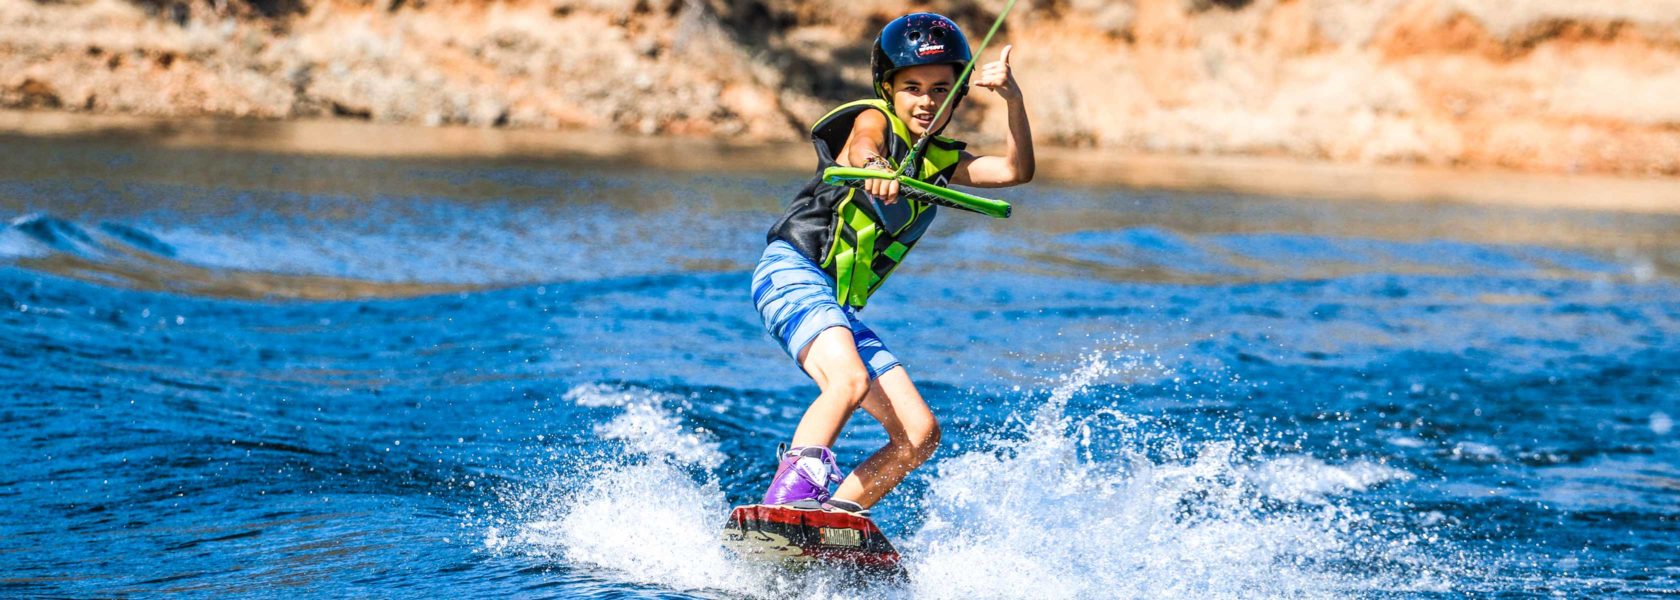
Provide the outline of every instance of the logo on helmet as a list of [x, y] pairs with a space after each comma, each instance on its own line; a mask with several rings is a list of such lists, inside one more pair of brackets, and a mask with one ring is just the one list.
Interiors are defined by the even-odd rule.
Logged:
[[917, 56], [926, 56], [934, 54], [938, 54], [944, 52], [946, 48], [943, 44], [924, 44], [919, 47], [917, 51]]

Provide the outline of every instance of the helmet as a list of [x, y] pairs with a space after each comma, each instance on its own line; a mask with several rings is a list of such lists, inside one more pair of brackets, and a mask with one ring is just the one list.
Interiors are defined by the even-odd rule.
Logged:
[[[957, 25], [946, 17], [932, 13], [912, 13], [893, 20], [885, 26], [874, 44], [871, 63], [874, 89], [878, 97], [889, 102], [893, 99], [885, 89], [893, 73], [906, 67], [935, 64], [951, 64], [962, 68], [973, 58], [965, 36]], [[957, 86], [952, 92], [951, 106], [953, 110], [966, 93], [966, 86]]]

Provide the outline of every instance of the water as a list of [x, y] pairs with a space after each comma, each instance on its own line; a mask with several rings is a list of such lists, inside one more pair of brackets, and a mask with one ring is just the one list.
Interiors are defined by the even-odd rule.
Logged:
[[[402, 596], [1255, 598], [1680, 595], [1680, 217], [1453, 205], [1338, 202], [1143, 192], [1041, 183], [1009, 193], [1018, 217], [1004, 222], [947, 213], [864, 315], [910, 368], [946, 431], [942, 450], [876, 511], [906, 556], [912, 584], [860, 590], [825, 574], [793, 578], [732, 560], [715, 543], [727, 507], [753, 500], [813, 389], [761, 330], [746, 290], [765, 229], [800, 181], [793, 174], [704, 174], [598, 163], [349, 159], [149, 147], [137, 140], [8, 140], [0, 162], [0, 434], [0, 591], [7, 595]], [[863, 415], [838, 446], [843, 464], [854, 463], [885, 439]]]

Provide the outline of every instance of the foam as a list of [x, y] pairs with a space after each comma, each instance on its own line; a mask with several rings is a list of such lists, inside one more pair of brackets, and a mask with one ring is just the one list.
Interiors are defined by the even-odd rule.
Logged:
[[0, 227], [0, 260], [7, 259], [22, 259], [42, 257], [51, 254], [50, 250], [33, 238], [19, 231], [14, 226]]
[[[1332, 496], [1410, 477], [1406, 472], [1364, 461], [1336, 467], [1310, 457], [1292, 456], [1251, 463], [1242, 459], [1239, 442], [1226, 439], [1183, 448], [1148, 431], [1146, 419], [1120, 417], [1101, 420], [1107, 429], [1094, 428], [1090, 419], [1073, 422], [1062, 413], [1068, 400], [1102, 378], [1129, 369], [1097, 355], [1057, 385], [1020, 438], [943, 460], [920, 504], [926, 520], [904, 545], [918, 598], [1024, 597], [1047, 598], [1333, 598], [1369, 590], [1440, 590], [1450, 581], [1435, 573], [1410, 535], [1386, 531], [1366, 516], [1332, 501]], [[1119, 436], [1128, 451], [1096, 463], [1081, 456], [1101, 436]], [[1357, 574], [1344, 573], [1330, 565], [1342, 563], [1384, 566]], [[1166, 458], [1147, 458], [1148, 450]], [[1278, 501], [1306, 503], [1279, 506]]]
[[564, 398], [582, 406], [622, 408], [623, 412], [594, 430], [600, 438], [623, 441], [625, 453], [600, 457], [551, 476], [540, 485], [511, 488], [501, 493], [499, 525], [485, 528], [484, 546], [487, 550], [562, 561], [602, 579], [688, 592], [721, 592], [732, 595], [775, 598], [835, 597], [842, 592], [836, 579], [821, 577], [789, 577], [765, 565], [738, 560], [719, 544], [721, 528], [730, 506], [713, 473], [722, 458], [711, 435], [680, 425], [688, 404], [678, 396], [645, 389], [591, 384], [571, 389]]
[[576, 386], [564, 395], [564, 399], [586, 407], [619, 407], [624, 411], [606, 422], [595, 426], [594, 433], [602, 439], [620, 441], [635, 455], [664, 456], [680, 464], [696, 466], [711, 470], [721, 465], [725, 458], [717, 442], [705, 433], [685, 428], [678, 413], [688, 408], [687, 402], [678, 396], [634, 388], [624, 388], [598, 384]]
[[1360, 460], [1340, 465], [1331, 465], [1315, 457], [1298, 455], [1275, 458], [1242, 470], [1242, 476], [1267, 497], [1282, 501], [1321, 504], [1328, 503], [1333, 496], [1353, 492], [1363, 492], [1383, 483], [1408, 481], [1415, 478], [1411, 473], [1374, 462]]
[[749, 584], [762, 578], [726, 555], [718, 542], [719, 525], [730, 507], [714, 479], [698, 481], [690, 474], [696, 467], [713, 470], [724, 460], [717, 443], [709, 434], [681, 426], [682, 400], [677, 396], [639, 388], [591, 384], [571, 388], [563, 398], [584, 407], [617, 407], [623, 411], [593, 430], [599, 438], [622, 442], [625, 453], [595, 458], [548, 476], [540, 485], [510, 488], [501, 492], [501, 523], [509, 524], [509, 532], [498, 526], [486, 528], [484, 544], [488, 550], [565, 561], [578, 567], [632, 581], [685, 591], [716, 590], [744, 592], [763, 588]]
[[[1335, 465], [1307, 454], [1252, 458], [1257, 441], [1226, 439], [1184, 444], [1148, 418], [1107, 408], [1074, 420], [1064, 413], [1070, 400], [1097, 385], [1156, 368], [1119, 356], [1094, 355], [1052, 384], [1043, 402], [1012, 432], [940, 460], [916, 506], [921, 522], [899, 540], [913, 579], [908, 588], [856, 591], [824, 576], [788, 577], [730, 556], [717, 542], [718, 529], [730, 506], [717, 481], [717, 441], [682, 424], [687, 403], [670, 394], [630, 387], [579, 386], [565, 396], [576, 405], [622, 409], [594, 430], [597, 437], [624, 442], [624, 454], [599, 458], [502, 498], [509, 531], [491, 527], [484, 538], [487, 549], [567, 562], [572, 568], [627, 585], [781, 598], [846, 596], [936, 598], [1015, 597], [1056, 598], [1337, 598], [1383, 591], [1446, 591], [1461, 577], [1404, 524], [1385, 525], [1342, 502], [1343, 497], [1414, 477], [1403, 470], [1360, 459]], [[1095, 458], [1093, 447], [1122, 449]]]
[[727, 555], [718, 542], [718, 528], [729, 507], [715, 482], [695, 483], [685, 470], [662, 460], [643, 464], [608, 466], [574, 486], [561, 477], [532, 493], [503, 499], [504, 506], [514, 507], [516, 526], [506, 537], [495, 527], [486, 534], [486, 547], [499, 551], [515, 551], [531, 556], [560, 559], [595, 571], [608, 570], [620, 578], [685, 591], [706, 590], [751, 591], [740, 584], [759, 579]]
[[1674, 427], [1674, 421], [1669, 415], [1660, 411], [1652, 413], [1649, 417], [1649, 427], [1654, 434], [1661, 436], [1666, 435], [1673, 431]]

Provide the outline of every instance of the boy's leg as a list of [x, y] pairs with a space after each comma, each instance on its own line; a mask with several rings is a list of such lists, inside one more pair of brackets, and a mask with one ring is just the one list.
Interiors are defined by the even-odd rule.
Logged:
[[903, 367], [894, 367], [869, 384], [869, 392], [862, 406], [884, 426], [890, 441], [851, 472], [834, 493], [834, 497], [855, 502], [866, 508], [871, 507], [901, 482], [909, 472], [924, 463], [933, 454], [941, 434], [939, 425]]
[[833, 498], [826, 488], [841, 478], [831, 447], [839, 432], [868, 391], [868, 372], [856, 348], [852, 332], [846, 326], [833, 326], [822, 330], [799, 353], [802, 364], [822, 391], [806, 411], [793, 436], [793, 446], [778, 458], [777, 472], [764, 496], [764, 504], [800, 506], [810, 504], [810, 509]]
[[818, 385], [821, 392], [804, 414], [793, 436], [792, 443], [793, 447], [810, 446], [832, 447], [843, 427], [870, 389], [869, 374], [859, 355], [852, 332], [846, 327], [836, 326], [824, 330], [800, 352], [800, 363]]

